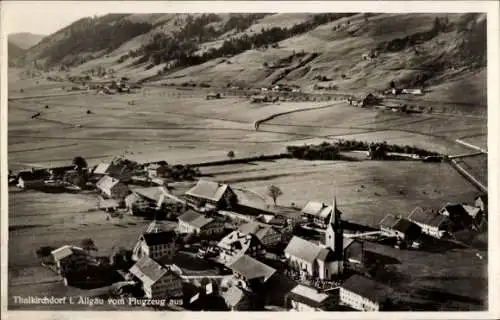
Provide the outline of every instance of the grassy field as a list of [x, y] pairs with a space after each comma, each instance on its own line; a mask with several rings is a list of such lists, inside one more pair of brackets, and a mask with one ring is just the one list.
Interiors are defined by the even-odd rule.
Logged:
[[[234, 97], [207, 101], [203, 91], [176, 90], [171, 88], [146, 88], [134, 94], [109, 96], [81, 95], [20, 100], [9, 103], [9, 169], [69, 164], [74, 156], [84, 156], [91, 165], [120, 154], [137, 161], [165, 160], [171, 163], [187, 163], [226, 159], [228, 150], [234, 150], [237, 157], [283, 152], [286, 145], [335, 139], [340, 137], [371, 141], [386, 140], [390, 143], [410, 144], [450, 154], [469, 152], [454, 139], [486, 130], [485, 121], [469, 118], [448, 118], [425, 115], [412, 116], [354, 108], [333, 102], [310, 102], [252, 105], [246, 99]], [[302, 206], [309, 200], [330, 202], [335, 194], [346, 219], [356, 222], [374, 225], [388, 213], [405, 215], [416, 206], [439, 208], [448, 201], [471, 202], [477, 191], [447, 164], [407, 162], [353, 161], [316, 161], [280, 160], [203, 168], [202, 172], [212, 179], [226, 182], [247, 191], [239, 191], [248, 201], [268, 205], [273, 201], [266, 195], [268, 185], [278, 185], [284, 191], [277, 204]], [[40, 265], [35, 256], [36, 249], [42, 245], [58, 246], [69, 243], [76, 244], [84, 237], [91, 237], [99, 248], [99, 254], [108, 254], [114, 246], [131, 247], [148, 224], [144, 220], [132, 217], [107, 221], [103, 212], [89, 210], [96, 206], [96, 197], [92, 194], [52, 194], [11, 189], [9, 195], [9, 291], [10, 295], [47, 294], [68, 294], [67, 289]], [[470, 253], [445, 253], [439, 260], [420, 252], [414, 256], [408, 253], [407, 262], [401, 266], [403, 272], [413, 272], [427, 263], [440, 270], [424, 269], [425, 273], [437, 277], [443, 274], [436, 260], [460, 262]], [[277, 113], [324, 106], [329, 107], [312, 111], [302, 111], [277, 117], [263, 124], [255, 131], [254, 122]], [[467, 273], [471, 269], [456, 269], [457, 276], [468, 280], [456, 280], [458, 287], [476, 278]], [[428, 284], [447, 286], [450, 280], [429, 280]], [[470, 163], [484, 172], [485, 161]], [[38, 119], [30, 118], [36, 112], [42, 112]], [[451, 264], [443, 264], [443, 268], [450, 268]]]

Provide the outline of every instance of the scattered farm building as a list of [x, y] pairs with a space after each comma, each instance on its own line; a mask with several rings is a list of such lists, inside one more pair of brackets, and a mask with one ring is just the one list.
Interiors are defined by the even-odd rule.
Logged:
[[76, 269], [85, 268], [88, 264], [88, 260], [85, 251], [81, 248], [73, 246], [66, 245], [52, 251], [51, 253], [53, 257], [57, 270], [60, 275], [64, 275], [68, 273], [72, 269]]
[[422, 228], [416, 224], [407, 219], [403, 218], [399, 218], [392, 215], [387, 215], [380, 223], [380, 228], [383, 234], [390, 237], [396, 237], [408, 243], [411, 243], [416, 240], [420, 237], [422, 232]]
[[423, 93], [422, 89], [412, 89], [406, 88], [408, 89], [402, 89], [402, 92], [400, 93], [407, 94], [418, 95], [422, 95]]
[[44, 186], [44, 181], [50, 178], [50, 174], [47, 170], [43, 169], [31, 169], [33, 170], [20, 172], [17, 176], [17, 187], [22, 189], [35, 188]]
[[109, 176], [104, 176], [97, 182], [96, 186], [104, 196], [110, 198], [119, 200], [123, 200], [129, 193], [128, 186], [121, 182], [117, 179]]
[[383, 310], [384, 305], [388, 299], [393, 294], [393, 290], [389, 287], [373, 280], [360, 275], [353, 275], [341, 285], [339, 295], [341, 304], [347, 305], [359, 311], [379, 311]]
[[473, 221], [473, 215], [476, 216], [478, 212], [473, 212], [476, 210], [470, 210], [470, 212], [461, 204], [448, 204], [439, 210], [440, 214], [445, 216], [449, 218], [449, 219], [453, 224], [454, 229], [458, 230], [461, 229], [467, 229], [472, 225]]
[[207, 94], [206, 98], [207, 100], [216, 99], [221, 99], [222, 97], [223, 96], [219, 93], [211, 92]]
[[185, 193], [186, 198], [196, 206], [202, 208], [204, 207], [210, 209], [225, 209], [231, 207], [237, 203], [237, 197], [236, 195], [229, 185], [200, 179], [195, 186]]
[[142, 234], [139, 239], [134, 248], [133, 253], [133, 258], [136, 262], [146, 256], [153, 259], [157, 259], [166, 256], [170, 257], [174, 255], [178, 249], [176, 241], [177, 237], [174, 231], [161, 231], [157, 232], [150, 232]]
[[436, 238], [442, 238], [448, 232], [450, 227], [450, 223], [448, 217], [433, 212], [427, 211], [419, 207], [417, 207], [411, 212], [407, 218], [409, 221], [413, 222], [422, 228], [422, 232]]
[[182, 296], [182, 281], [181, 277], [169, 268], [160, 264], [154, 260], [147, 256], [145, 256], [134, 264], [129, 271], [133, 275], [141, 282], [145, 297], [150, 299], [157, 298], [173, 298]]
[[223, 238], [217, 245], [220, 251], [219, 259], [222, 263], [226, 264], [233, 260], [235, 256], [239, 256], [244, 254], [249, 255], [253, 257], [257, 257], [265, 255], [265, 249], [261, 242], [255, 235], [251, 234], [243, 234], [236, 230], [235, 230]]
[[299, 284], [290, 291], [286, 296], [286, 306], [292, 311], [304, 312], [321, 311], [333, 311], [337, 303], [335, 297], [324, 292], [321, 292], [314, 288]]
[[224, 223], [214, 218], [209, 218], [195, 211], [190, 210], [178, 217], [178, 229], [180, 233], [185, 233], [198, 235], [203, 236], [207, 236], [221, 234], [224, 230]]
[[113, 177], [122, 181], [126, 182], [130, 180], [132, 176], [132, 171], [124, 164], [117, 163], [114, 161], [110, 163], [102, 163], [96, 166], [92, 171], [92, 175], [98, 178], [102, 177], [106, 175]]

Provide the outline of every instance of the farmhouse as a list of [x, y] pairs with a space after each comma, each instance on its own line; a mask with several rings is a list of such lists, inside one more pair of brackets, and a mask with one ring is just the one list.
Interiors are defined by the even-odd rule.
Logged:
[[304, 220], [315, 224], [325, 229], [330, 219], [333, 207], [320, 202], [310, 201], [304, 207], [301, 212]]
[[360, 275], [353, 275], [341, 285], [339, 295], [341, 304], [347, 305], [359, 311], [378, 311], [383, 310], [383, 306], [392, 293], [393, 290], [391, 288]]
[[448, 204], [439, 210], [439, 214], [443, 215], [449, 218], [449, 219], [453, 224], [453, 228], [457, 230], [461, 229], [465, 229], [472, 225], [473, 219], [472, 217], [464, 207], [462, 204]]
[[238, 231], [243, 234], [252, 234], [256, 236], [261, 242], [265, 247], [270, 248], [276, 246], [281, 240], [281, 234], [274, 227], [256, 222], [252, 221], [239, 226]]
[[265, 283], [275, 274], [276, 270], [257, 260], [247, 255], [243, 255], [237, 258], [227, 265], [229, 269], [231, 269], [240, 286], [245, 289], [250, 290], [253, 288], [258, 288]]
[[363, 98], [362, 102], [362, 106], [364, 107], [377, 105], [380, 101], [380, 99], [376, 97], [376, 96], [371, 93], [369, 93]]
[[290, 311], [306, 312], [315, 311], [332, 311], [335, 307], [337, 303], [335, 297], [324, 292], [320, 292], [316, 289], [300, 284], [299, 284], [290, 291], [286, 296], [286, 307], [290, 309]]
[[392, 215], [388, 215], [384, 217], [380, 223], [380, 228], [383, 234], [390, 237], [396, 237], [409, 243], [413, 242], [419, 238], [422, 232], [422, 228], [416, 224], [404, 218], [398, 218]]
[[134, 264], [129, 271], [133, 275], [141, 282], [145, 297], [150, 299], [155, 298], [175, 298], [182, 296], [182, 281], [181, 277], [169, 268], [162, 265], [149, 257], [145, 256]]
[[138, 195], [139, 197], [148, 202], [153, 206], [160, 208], [164, 203], [168, 203], [170, 200], [169, 195], [169, 191], [164, 187], [142, 187], [138, 188], [132, 188], [132, 192]]
[[195, 186], [186, 192], [185, 195], [189, 202], [193, 202], [198, 207], [207, 207], [211, 209], [225, 209], [230, 208], [237, 203], [238, 200], [236, 195], [229, 185], [200, 179]]
[[102, 163], [97, 165], [92, 171], [92, 175], [98, 178], [102, 177], [106, 175], [110, 176], [125, 182], [130, 180], [132, 176], [132, 172], [125, 163], [118, 163], [118, 160], [114, 159], [111, 163]]
[[71, 269], [75, 269], [86, 268], [88, 264], [87, 256], [85, 252], [82, 248], [66, 245], [52, 251], [51, 253], [54, 259], [57, 270], [60, 275], [64, 275], [68, 273]]
[[120, 200], [125, 198], [129, 192], [128, 186], [118, 180], [118, 179], [105, 175], [97, 182], [96, 186], [103, 195], [109, 198], [118, 199]]
[[407, 219], [412, 222], [413, 222], [422, 228], [422, 232], [436, 238], [441, 238], [449, 231], [450, 223], [448, 217], [432, 212], [426, 211], [418, 206], [410, 213]]
[[190, 210], [178, 217], [178, 228], [179, 232], [184, 233], [193, 234], [202, 236], [219, 234], [224, 231], [224, 224], [220, 221], [213, 218], [209, 218], [194, 211]]
[[245, 254], [250, 256], [255, 257], [261, 256], [265, 254], [265, 250], [262, 244], [258, 238], [254, 234], [249, 234], [245, 235], [236, 230], [235, 230], [222, 239], [217, 245], [220, 250], [219, 259], [221, 262], [226, 264], [230, 262], [235, 256], [240, 256]]
[[172, 257], [174, 255], [178, 248], [177, 249], [176, 235], [174, 231], [161, 231], [157, 232], [150, 232], [142, 234], [139, 239], [134, 248], [133, 253], [133, 260], [137, 261], [146, 256], [153, 259], [157, 259], [166, 256]]
[[22, 189], [42, 187], [44, 185], [44, 181], [50, 178], [50, 174], [47, 170], [43, 169], [36, 170], [32, 169], [33, 170], [19, 172], [17, 179], [17, 187]]
[[221, 94], [219, 93], [211, 92], [207, 94], [206, 99], [208, 100], [215, 99], [219, 99], [221, 98]]

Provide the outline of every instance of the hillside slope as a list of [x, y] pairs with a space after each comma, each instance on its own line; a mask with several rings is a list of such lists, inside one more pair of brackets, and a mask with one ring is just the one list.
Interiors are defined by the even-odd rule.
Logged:
[[8, 58], [10, 62], [12, 60], [10, 59], [15, 59], [20, 56], [24, 54], [25, 50], [10, 41], [8, 41]]
[[32, 47], [41, 41], [45, 36], [46, 35], [34, 34], [26, 32], [10, 34], [8, 34], [8, 41], [22, 49], [28, 49]]
[[427, 92], [420, 100], [445, 100], [452, 103], [468, 103], [484, 107], [486, 103], [486, 15], [478, 13], [452, 14], [365, 14], [287, 14], [113, 14], [95, 18], [82, 19], [46, 38], [26, 53], [27, 60], [53, 67], [63, 64], [70, 67], [72, 73], [77, 74], [96, 68], [111, 68], [119, 74], [135, 80], [145, 80], [157, 83], [209, 83], [214, 86], [226, 86], [230, 83], [248, 87], [258, 87], [278, 83], [298, 84], [305, 91], [317, 91], [318, 87], [329, 88], [328, 92], [353, 93], [359, 95], [371, 91], [380, 91], [388, 88], [392, 80], [398, 87], [425, 88]]

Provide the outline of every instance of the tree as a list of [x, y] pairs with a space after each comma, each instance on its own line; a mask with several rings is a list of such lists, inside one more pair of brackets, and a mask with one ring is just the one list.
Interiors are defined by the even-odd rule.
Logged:
[[88, 166], [86, 161], [83, 157], [79, 156], [78, 156], [74, 158], [72, 164], [78, 168], [79, 169], [87, 168]]
[[391, 89], [394, 89], [396, 87], [395, 84], [394, 80], [391, 80], [390, 85]]
[[84, 238], [86, 239], [82, 239], [80, 244], [83, 249], [88, 252], [93, 251], [98, 251], [98, 250], [94, 242], [91, 238]]
[[227, 156], [231, 159], [233, 159], [235, 156], [235, 154], [233, 150], [232, 150], [228, 152]]
[[272, 185], [268, 187], [268, 195], [273, 199], [274, 205], [276, 205], [276, 201], [279, 196], [283, 195], [283, 194], [282, 190], [278, 187], [274, 185]]
[[53, 262], [52, 255], [52, 251], [56, 248], [54, 248], [50, 246], [43, 246], [38, 249], [37, 248], [36, 254], [43, 264]]

